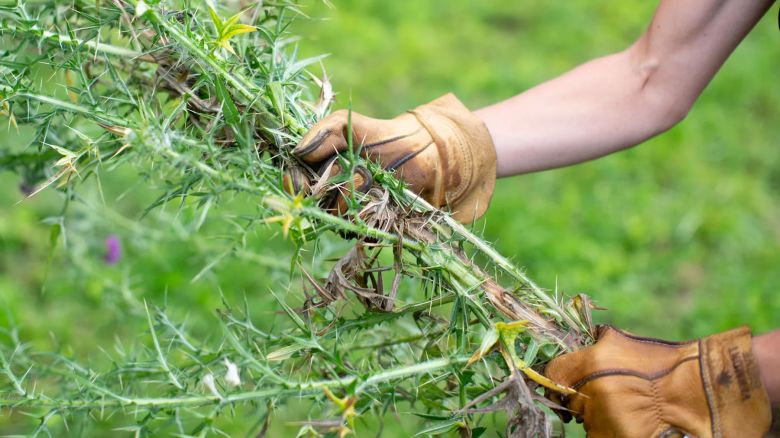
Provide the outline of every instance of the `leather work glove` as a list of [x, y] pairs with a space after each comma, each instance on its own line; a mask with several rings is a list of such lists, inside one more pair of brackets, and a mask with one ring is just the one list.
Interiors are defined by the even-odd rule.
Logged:
[[[568, 396], [549, 394], [550, 398], [569, 409], [579, 422], [583, 422], [588, 437], [639, 437], [753, 438], [763, 437], [769, 428], [771, 417], [770, 403], [753, 356], [751, 333], [747, 326], [694, 341], [678, 343], [639, 337], [608, 326], [599, 326], [595, 345], [557, 358], [548, 364], [544, 375], [558, 383], [574, 388], [579, 393]], [[566, 422], [571, 418], [567, 411], [562, 414]]]
[[[496, 173], [496, 156], [491, 137], [484, 123], [472, 113], [451, 93], [390, 120], [374, 119], [352, 112], [352, 128], [353, 146], [362, 156], [377, 162], [385, 169], [395, 171], [398, 177], [404, 180], [409, 188], [437, 208], [448, 207], [456, 219], [462, 222], [469, 222], [481, 216], [487, 208], [495, 185]], [[316, 124], [304, 137], [292, 153], [311, 165], [332, 164], [332, 156], [348, 149], [348, 111], [342, 110], [333, 113]], [[364, 186], [363, 177], [356, 186]]]

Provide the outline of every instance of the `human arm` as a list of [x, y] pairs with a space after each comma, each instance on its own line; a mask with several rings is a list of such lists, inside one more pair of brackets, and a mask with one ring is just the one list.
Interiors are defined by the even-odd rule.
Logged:
[[780, 408], [780, 329], [758, 336], [753, 339], [753, 350], [761, 373], [761, 377], [773, 407]]
[[[353, 137], [356, 144], [380, 143], [381, 147], [363, 153], [388, 165], [398, 158], [419, 152], [435, 137], [437, 150], [430, 148], [394, 169], [416, 191], [436, 207], [448, 207], [460, 220], [467, 221], [482, 214], [489, 201], [493, 176], [509, 176], [579, 163], [633, 146], [670, 128], [681, 120], [728, 56], [775, 0], [697, 0], [693, 1], [663, 0], [646, 32], [626, 50], [591, 61], [521, 94], [472, 113], [484, 126], [473, 129], [474, 124], [445, 123], [463, 134], [464, 142], [448, 142], [436, 132], [436, 126], [424, 126], [425, 132], [408, 128], [417, 122], [407, 114], [388, 120], [370, 119], [353, 112]], [[303, 160], [312, 164], [346, 148], [346, 113], [335, 113], [316, 125], [306, 136], [297, 150]], [[488, 159], [475, 166], [466, 149], [480, 155], [497, 157], [497, 165]], [[473, 194], [468, 202], [461, 202], [459, 192]], [[468, 142], [471, 133], [477, 133], [478, 142]], [[477, 190], [461, 190], [464, 181]], [[465, 149], [450, 147], [455, 143], [466, 145]], [[319, 140], [316, 148], [311, 148], [313, 140]], [[323, 137], [326, 129], [332, 133]]]
[[638, 144], [670, 128], [683, 119], [692, 105], [730, 54], [774, 2], [774, 0], [697, 0], [693, 1], [663, 0], [646, 32], [626, 50], [588, 62], [556, 78], [541, 84], [505, 101], [474, 111], [488, 126], [496, 151], [498, 176], [508, 176], [570, 165], [600, 157]]

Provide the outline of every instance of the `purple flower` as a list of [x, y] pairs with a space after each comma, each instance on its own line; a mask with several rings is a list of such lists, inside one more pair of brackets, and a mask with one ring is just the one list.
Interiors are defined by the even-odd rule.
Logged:
[[104, 261], [108, 264], [113, 265], [119, 262], [121, 258], [121, 244], [118, 236], [113, 234], [106, 236], [105, 242], [106, 250], [104, 257]]

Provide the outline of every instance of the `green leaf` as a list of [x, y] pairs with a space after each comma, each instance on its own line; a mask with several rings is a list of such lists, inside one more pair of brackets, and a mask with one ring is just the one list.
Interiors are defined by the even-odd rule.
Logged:
[[228, 40], [237, 35], [254, 32], [258, 29], [253, 26], [242, 24], [237, 24], [227, 28], [220, 38], [222, 40]]
[[223, 23], [219, 16], [217, 14], [215, 10], [209, 6], [208, 10], [215, 28], [218, 35], [221, 35], [223, 30]]
[[254, 26], [238, 23], [241, 13], [240, 12], [230, 17], [227, 21], [223, 22], [212, 8], [209, 6], [209, 11], [217, 33], [216, 43], [218, 47], [222, 47], [232, 54], [236, 54], [230, 43], [230, 39], [238, 35], [258, 31]]
[[293, 321], [303, 332], [308, 334], [309, 330], [306, 324], [303, 320], [282, 298], [278, 296], [272, 291], [270, 292], [279, 303], [282, 307], [285, 312]]
[[499, 338], [499, 331], [495, 326], [491, 326], [487, 333], [483, 337], [482, 342], [479, 349], [469, 360], [466, 365], [467, 366], [479, 360], [493, 348], [497, 342]]
[[222, 79], [218, 75], [215, 79], [215, 85], [218, 98], [222, 104], [223, 113], [227, 123], [235, 127], [240, 121], [240, 113], [229, 93]]
[[429, 420], [443, 421], [446, 420], [451, 419], [452, 415], [440, 415], [432, 414], [421, 412], [410, 412], [414, 415], [421, 418]]
[[271, 361], [282, 361], [287, 359], [293, 356], [297, 352], [307, 347], [303, 346], [305, 345], [296, 344], [280, 348], [271, 352], [266, 355], [266, 360]]
[[229, 28], [234, 25], [238, 22], [238, 20], [242, 14], [242, 12], [239, 12], [230, 17], [222, 24], [225, 29]]
[[284, 87], [280, 82], [275, 81], [268, 83], [267, 87], [268, 91], [268, 96], [273, 106], [277, 113], [280, 117], [284, 126], [285, 112]]
[[539, 351], [539, 343], [531, 337], [527, 344], [527, 345], [523, 360], [528, 364], [534, 364], [536, 360], [537, 355]]
[[291, 75], [297, 73], [310, 65], [317, 63], [329, 56], [326, 54], [312, 57], [297, 61], [291, 64], [288, 68], [286, 74]]
[[218, 46], [219, 46], [225, 49], [229, 52], [234, 55], [236, 55], [235, 51], [232, 47], [229, 42], [229, 40], [224, 40], [220, 39], [218, 42]]
[[429, 434], [438, 435], [447, 432], [456, 430], [460, 428], [464, 423], [460, 420], [453, 420], [451, 421], [435, 425], [427, 428], [420, 431], [413, 436], [421, 436]]

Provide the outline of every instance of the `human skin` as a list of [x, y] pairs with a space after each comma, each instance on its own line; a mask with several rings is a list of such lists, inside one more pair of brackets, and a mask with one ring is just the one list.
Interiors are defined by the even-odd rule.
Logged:
[[763, 382], [770, 398], [770, 401], [774, 407], [780, 407], [780, 329], [775, 331], [759, 336], [753, 338], [753, 350], [760, 369]]
[[[626, 50], [590, 61], [562, 75], [504, 101], [476, 111], [491, 132], [497, 155], [499, 177], [503, 177], [566, 166], [590, 160], [634, 146], [669, 129], [684, 119], [688, 111], [731, 53], [773, 4], [775, 0], [662, 0], [644, 34]], [[780, 407], [780, 329], [754, 338], [753, 347], [763, 380], [773, 406]]]

